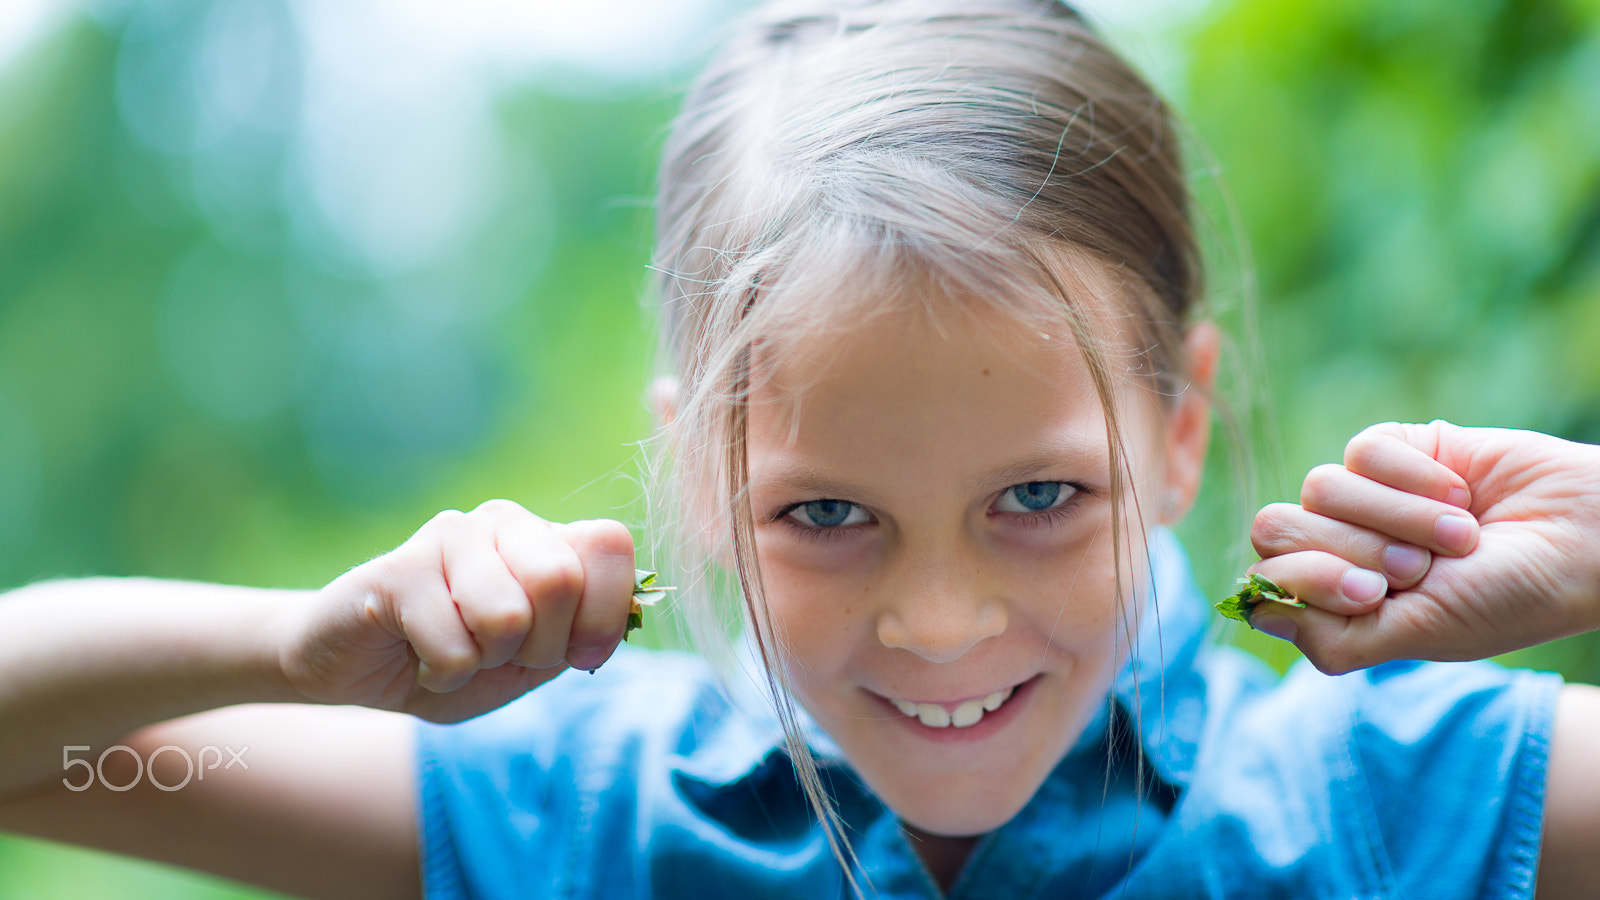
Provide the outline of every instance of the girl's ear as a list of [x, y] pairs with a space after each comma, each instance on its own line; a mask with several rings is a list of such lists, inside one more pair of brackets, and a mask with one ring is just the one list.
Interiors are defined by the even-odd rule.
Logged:
[[1202, 321], [1191, 325], [1185, 337], [1185, 347], [1190, 379], [1168, 419], [1166, 435], [1166, 481], [1158, 521], [1168, 526], [1184, 518], [1198, 493], [1209, 443], [1210, 429], [1210, 395], [1215, 382], [1220, 346], [1220, 332], [1212, 322]]
[[673, 375], [660, 375], [653, 378], [647, 389], [647, 398], [658, 425], [664, 427], [671, 424], [677, 413], [677, 399], [679, 388], [679, 379]]

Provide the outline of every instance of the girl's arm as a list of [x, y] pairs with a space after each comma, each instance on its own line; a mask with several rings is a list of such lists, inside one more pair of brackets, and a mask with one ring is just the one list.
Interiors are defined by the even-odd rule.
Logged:
[[[616, 522], [547, 523], [508, 502], [492, 501], [469, 513], [441, 513], [398, 549], [348, 572], [319, 592], [295, 593], [133, 580], [95, 580], [38, 585], [0, 598], [0, 827], [181, 863], [309, 896], [415, 896], [417, 880], [409, 730], [398, 710], [436, 721], [459, 721], [498, 707], [558, 674], [566, 663], [592, 668], [608, 658], [624, 631], [634, 577], [631, 536]], [[193, 715], [207, 709], [263, 701], [335, 704], [339, 707], [246, 706]]]
[[1537, 880], [1538, 900], [1588, 900], [1596, 896], [1600, 880], [1600, 796], [1600, 688], [1575, 684], [1564, 687], [1558, 704], [1551, 744], [1546, 791], [1545, 817]]
[[109, 578], [39, 584], [0, 596], [0, 763], [0, 800], [60, 779], [63, 772], [63, 746], [107, 746], [140, 726], [198, 711], [239, 703], [302, 700], [282, 671], [277, 650], [280, 612], [303, 598], [301, 594], [174, 582]]
[[[412, 795], [411, 728], [406, 716], [358, 708], [291, 705], [246, 705], [207, 712], [156, 725], [73, 755], [94, 765], [105, 746], [121, 745], [95, 773], [80, 766], [58, 771], [52, 786], [0, 804], [0, 828], [196, 869], [297, 896], [320, 898], [413, 898], [420, 895], [415, 814]], [[87, 789], [74, 794], [59, 783], [63, 777]], [[134, 754], [149, 762], [142, 775], [135, 770]]]
[[148, 723], [230, 704], [303, 699], [285, 677], [278, 659], [284, 622], [293, 607], [313, 602], [317, 595], [135, 579], [95, 579], [35, 585], [0, 599], [0, 828], [160, 860], [304, 896], [418, 896], [407, 717], [353, 707], [249, 705], [189, 716], [135, 731]]

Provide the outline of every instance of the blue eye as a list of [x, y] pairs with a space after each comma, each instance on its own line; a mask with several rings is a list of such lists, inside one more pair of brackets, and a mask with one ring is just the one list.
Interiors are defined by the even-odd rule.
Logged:
[[803, 524], [818, 528], [833, 528], [848, 524], [858, 524], [865, 520], [865, 514], [856, 504], [844, 501], [832, 500], [818, 500], [804, 503], [795, 507], [789, 515], [796, 517], [803, 515], [804, 519], [797, 519]]
[[1076, 488], [1064, 482], [1030, 482], [1009, 487], [1000, 497], [997, 507], [1002, 512], [1040, 512], [1053, 508], [1076, 493]]

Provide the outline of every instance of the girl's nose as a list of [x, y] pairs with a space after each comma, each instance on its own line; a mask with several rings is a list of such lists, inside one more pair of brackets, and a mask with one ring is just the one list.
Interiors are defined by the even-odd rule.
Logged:
[[877, 636], [885, 646], [908, 650], [933, 663], [948, 663], [959, 659], [980, 642], [1003, 633], [1008, 625], [1004, 603], [989, 598], [969, 585], [934, 585], [923, 590], [907, 592], [880, 613], [877, 622]]

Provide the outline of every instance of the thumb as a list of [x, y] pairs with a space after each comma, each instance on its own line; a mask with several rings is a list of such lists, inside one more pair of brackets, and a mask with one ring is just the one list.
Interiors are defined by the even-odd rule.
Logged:
[[525, 667], [512, 662], [495, 668], [477, 671], [466, 685], [454, 692], [438, 694], [418, 690], [404, 711], [434, 723], [453, 724], [489, 712], [515, 700], [566, 671], [565, 665], [538, 669]]
[[1355, 617], [1342, 616], [1313, 607], [1299, 608], [1274, 606], [1271, 610], [1260, 608], [1251, 617], [1250, 624], [1256, 630], [1293, 643], [1318, 670], [1326, 674], [1338, 675], [1398, 658], [1415, 656], [1415, 652], [1396, 652], [1402, 635], [1411, 630], [1398, 620], [1403, 618], [1392, 599], [1371, 612]]

